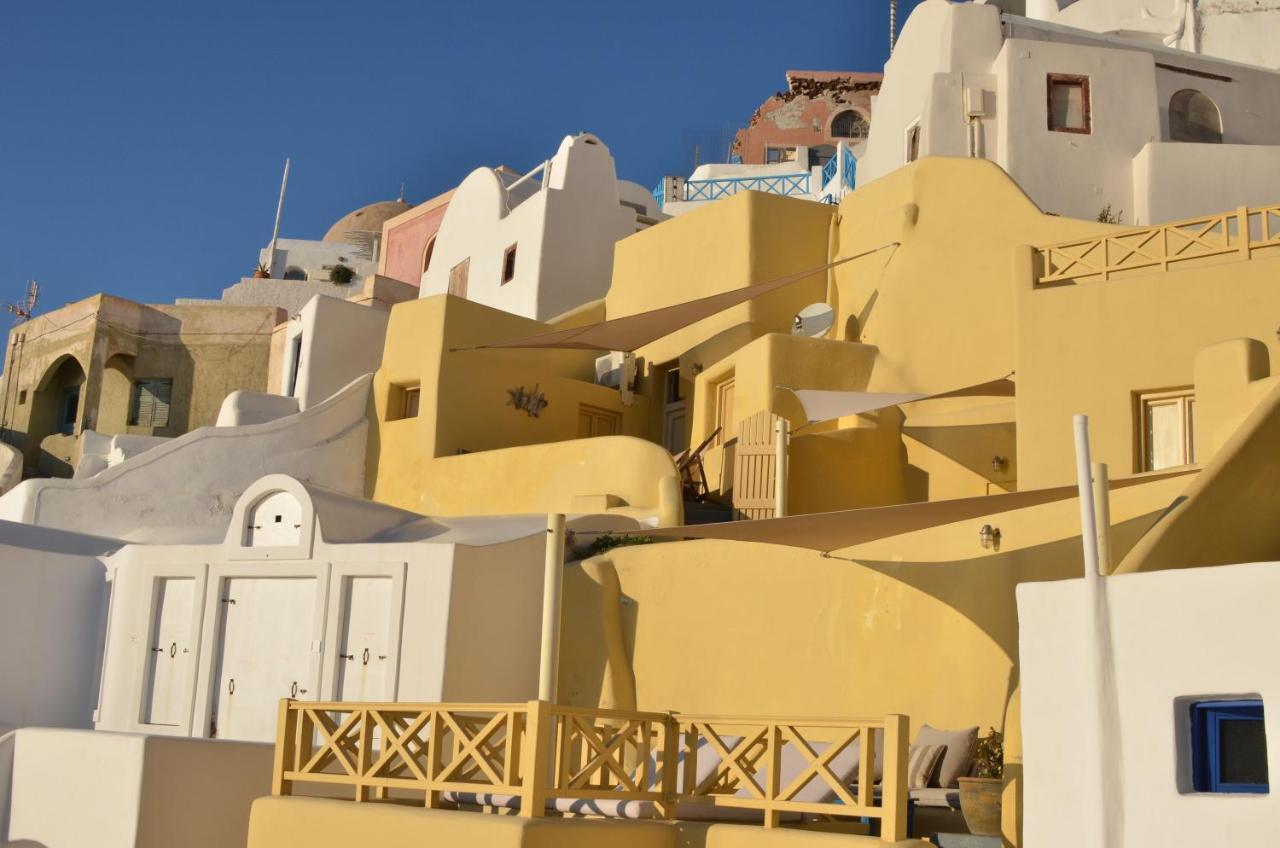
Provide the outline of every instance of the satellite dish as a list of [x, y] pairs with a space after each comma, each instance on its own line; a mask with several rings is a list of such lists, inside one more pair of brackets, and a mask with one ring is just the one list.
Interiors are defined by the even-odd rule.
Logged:
[[813, 338], [822, 337], [830, 330], [834, 323], [834, 311], [831, 306], [825, 303], [814, 303], [802, 309], [794, 318], [792, 331], [793, 335]]

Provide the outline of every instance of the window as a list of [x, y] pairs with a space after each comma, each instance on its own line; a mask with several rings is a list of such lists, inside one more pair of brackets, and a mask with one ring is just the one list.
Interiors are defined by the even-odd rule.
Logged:
[[1176, 142], [1208, 143], [1221, 144], [1223, 139], [1221, 115], [1214, 101], [1206, 95], [1193, 89], [1185, 89], [1177, 92], [1172, 96], [1169, 107], [1169, 122], [1170, 140]]
[[304, 269], [296, 266], [289, 266], [284, 273], [283, 280], [304, 281], [307, 279], [307, 275]]
[[795, 147], [776, 147], [770, 146], [765, 148], [765, 158], [766, 164], [777, 164], [785, 162], [792, 162], [797, 160], [797, 151]]
[[515, 277], [516, 263], [516, 253], [517, 245], [513, 244], [507, 248], [504, 253], [501, 280], [501, 284], [505, 284], [511, 281]]
[[456, 265], [450, 270], [448, 290], [448, 293], [457, 297], [466, 298], [468, 287], [469, 265], [469, 257]]
[[1067, 132], [1087, 134], [1091, 132], [1091, 115], [1089, 81], [1089, 77], [1055, 74], [1050, 74], [1047, 79], [1048, 95], [1048, 128], [1052, 131]]
[[288, 395], [292, 397], [296, 395], [296, 391], [302, 356], [302, 346], [303, 336], [301, 333], [294, 337], [292, 344], [291, 353], [290, 374], [288, 386]]
[[387, 421], [393, 421], [418, 417], [420, 409], [420, 384], [392, 384], [387, 407]]
[[1269, 794], [1269, 782], [1263, 704], [1262, 700], [1212, 700], [1193, 702], [1191, 706], [1191, 742], [1192, 782], [1196, 792]]
[[18, 405], [25, 405], [27, 400], [27, 389], [21, 389], [18, 394]]
[[59, 432], [65, 435], [71, 435], [75, 433], [80, 395], [80, 384], [63, 390], [61, 402], [59, 422]]
[[436, 241], [436, 237], [434, 234], [429, 240], [424, 251], [422, 263], [422, 273], [426, 273], [429, 269]]
[[1195, 440], [1195, 395], [1188, 390], [1166, 392], [1147, 393], [1139, 396], [1142, 471], [1152, 471], [1196, 463]]
[[865, 118], [854, 110], [847, 110], [836, 115], [832, 122], [830, 136], [834, 138], [838, 138], [859, 140], [869, 138], [869, 124]]
[[665, 403], [676, 403], [683, 400], [680, 390], [680, 373], [678, 368], [674, 368], [666, 372], [665, 378], [664, 399]]
[[130, 426], [161, 428], [169, 425], [172, 384], [172, 379], [144, 379], [135, 381], [131, 401], [128, 422]]
[[420, 387], [413, 387], [404, 389], [403, 402], [403, 418], [414, 418], [418, 416], [420, 404]]
[[722, 444], [736, 436], [736, 420], [734, 410], [734, 402], [736, 391], [736, 382], [733, 375], [718, 383], [715, 388], [716, 405], [715, 424], [720, 429], [716, 444]]
[[919, 122], [917, 122], [908, 127], [906, 132], [905, 153], [905, 160], [907, 164], [917, 161], [920, 156], [921, 128]]

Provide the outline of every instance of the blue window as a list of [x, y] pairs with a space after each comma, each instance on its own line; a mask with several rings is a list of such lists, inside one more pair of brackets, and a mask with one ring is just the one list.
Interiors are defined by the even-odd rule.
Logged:
[[1263, 705], [1262, 700], [1245, 700], [1225, 701], [1197, 701], [1191, 704], [1193, 786], [1196, 792], [1268, 794], [1269, 786]]

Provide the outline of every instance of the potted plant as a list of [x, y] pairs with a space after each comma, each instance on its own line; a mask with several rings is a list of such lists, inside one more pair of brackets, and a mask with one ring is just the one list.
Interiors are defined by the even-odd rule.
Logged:
[[270, 271], [264, 264], [259, 263], [253, 273], [253, 278], [263, 279], [270, 278]]
[[974, 777], [959, 777], [960, 804], [967, 825], [972, 834], [984, 836], [999, 836], [1001, 832], [1001, 802], [1003, 787], [1003, 735], [992, 727], [990, 734], [977, 742], [974, 758]]
[[355, 273], [353, 269], [343, 264], [336, 264], [330, 270], [329, 280], [333, 283], [338, 284], [347, 284], [351, 282]]

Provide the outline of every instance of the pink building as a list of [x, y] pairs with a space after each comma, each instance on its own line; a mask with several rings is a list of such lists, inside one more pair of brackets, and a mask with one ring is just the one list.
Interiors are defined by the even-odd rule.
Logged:
[[744, 164], [773, 164], [796, 160], [798, 148], [807, 148], [821, 160], [816, 163], [800, 163], [801, 168], [820, 163], [834, 155], [836, 143], [842, 141], [858, 150], [868, 136], [871, 118], [871, 99], [880, 89], [883, 74], [825, 71], [794, 71], [787, 71], [788, 89], [769, 97], [756, 111], [746, 127], [736, 133], [731, 151]]

